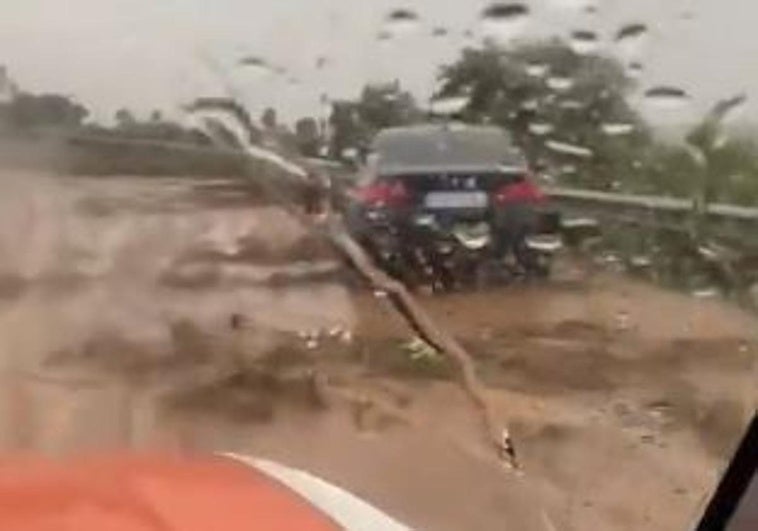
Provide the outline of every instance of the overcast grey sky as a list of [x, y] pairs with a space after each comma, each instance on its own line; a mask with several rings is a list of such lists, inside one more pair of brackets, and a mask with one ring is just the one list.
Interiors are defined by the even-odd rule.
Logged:
[[[220, 82], [208, 63], [225, 72], [253, 112], [274, 104], [286, 118], [317, 112], [320, 93], [336, 97], [354, 95], [365, 81], [398, 78], [420, 98], [428, 97], [438, 65], [455, 57], [465, 43], [464, 30], [480, 31], [479, 14], [490, 2], [476, 0], [409, 0], [393, 2], [382, 0], [3, 0], [0, 6], [0, 64], [6, 64], [17, 83], [27, 90], [60, 92], [73, 95], [93, 110], [98, 120], [111, 116], [114, 110], [124, 105], [145, 114], [155, 107], [170, 110], [195, 96], [224, 93]], [[651, 38], [641, 58], [646, 68], [641, 86], [661, 84], [681, 86], [693, 95], [698, 109], [718, 98], [744, 90], [751, 98], [758, 97], [758, 3], [748, 0], [594, 0], [599, 12], [593, 16], [571, 6], [593, 0], [534, 0], [525, 2], [533, 9], [527, 35], [565, 35], [573, 29], [597, 30], [607, 41], [623, 23], [642, 22], [651, 25]], [[376, 38], [386, 14], [396, 7], [417, 11], [422, 23], [417, 31], [381, 44]], [[232, 67], [242, 55], [257, 55], [288, 70], [285, 76], [263, 74]], [[431, 27], [449, 27], [450, 37], [431, 38]], [[745, 114], [758, 119], [758, 103], [751, 100]], [[320, 71], [315, 66], [318, 56], [328, 56], [328, 64]], [[289, 83], [286, 78], [296, 78], [300, 84]], [[691, 11], [693, 19], [681, 16]]]

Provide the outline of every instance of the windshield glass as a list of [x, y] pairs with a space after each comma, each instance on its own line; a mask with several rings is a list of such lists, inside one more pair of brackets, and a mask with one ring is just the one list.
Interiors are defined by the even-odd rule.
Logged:
[[522, 530], [687, 530], [696, 521], [755, 411], [758, 385], [758, 144], [757, 6], [745, 0], [563, 0], [444, 2], [437, 0], [219, 0], [3, 0], [0, 10], [0, 450], [9, 460], [23, 454], [58, 457], [121, 450], [215, 453], [232, 452], [302, 470], [338, 485], [411, 529]]

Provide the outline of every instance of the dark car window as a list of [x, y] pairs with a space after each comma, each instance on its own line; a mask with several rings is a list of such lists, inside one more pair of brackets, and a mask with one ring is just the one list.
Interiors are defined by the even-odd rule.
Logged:
[[442, 171], [469, 168], [475, 169], [495, 168], [499, 166], [520, 166], [524, 164], [522, 156], [513, 148], [511, 138], [500, 128], [481, 126], [480, 127], [433, 125], [390, 129], [380, 133], [375, 140], [374, 149], [378, 159], [378, 171], [383, 174], [389, 172], [400, 172], [411, 173], [415, 171], [438, 169]]

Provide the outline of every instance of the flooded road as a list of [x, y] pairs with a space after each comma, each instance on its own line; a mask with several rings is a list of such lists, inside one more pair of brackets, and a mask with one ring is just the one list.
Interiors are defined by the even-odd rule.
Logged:
[[513, 285], [481, 292], [422, 298], [426, 308], [473, 352], [499, 419], [510, 428], [524, 470], [521, 474], [505, 471], [480, 439], [475, 413], [441, 360], [422, 365], [406, 351], [412, 333], [385, 303], [360, 286], [329, 248], [280, 210], [264, 203], [238, 181], [126, 178], [74, 179], [32, 174], [3, 174], [0, 201], [0, 348], [3, 373], [0, 444], [5, 452], [36, 451], [53, 455], [118, 447], [229, 451], [266, 457], [309, 470], [349, 489], [418, 529], [653, 529], [687, 529], [756, 405], [758, 325], [756, 317], [718, 300], [701, 300], [595, 269], [579, 260], [562, 259], [554, 279], [544, 285]]

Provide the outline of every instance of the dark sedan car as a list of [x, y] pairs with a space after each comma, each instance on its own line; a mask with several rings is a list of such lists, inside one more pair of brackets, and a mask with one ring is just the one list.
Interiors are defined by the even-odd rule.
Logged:
[[549, 239], [539, 236], [553, 233], [558, 224], [557, 215], [535, 182], [523, 155], [513, 144], [506, 132], [499, 128], [448, 123], [385, 129], [378, 134], [372, 145], [360, 186], [352, 192], [347, 214], [348, 225], [353, 233], [375, 256], [391, 272], [409, 281], [430, 281], [446, 289], [480, 279], [482, 271], [499, 265], [522, 274], [546, 275], [549, 268], [549, 258], [557, 245], [555, 238]]

